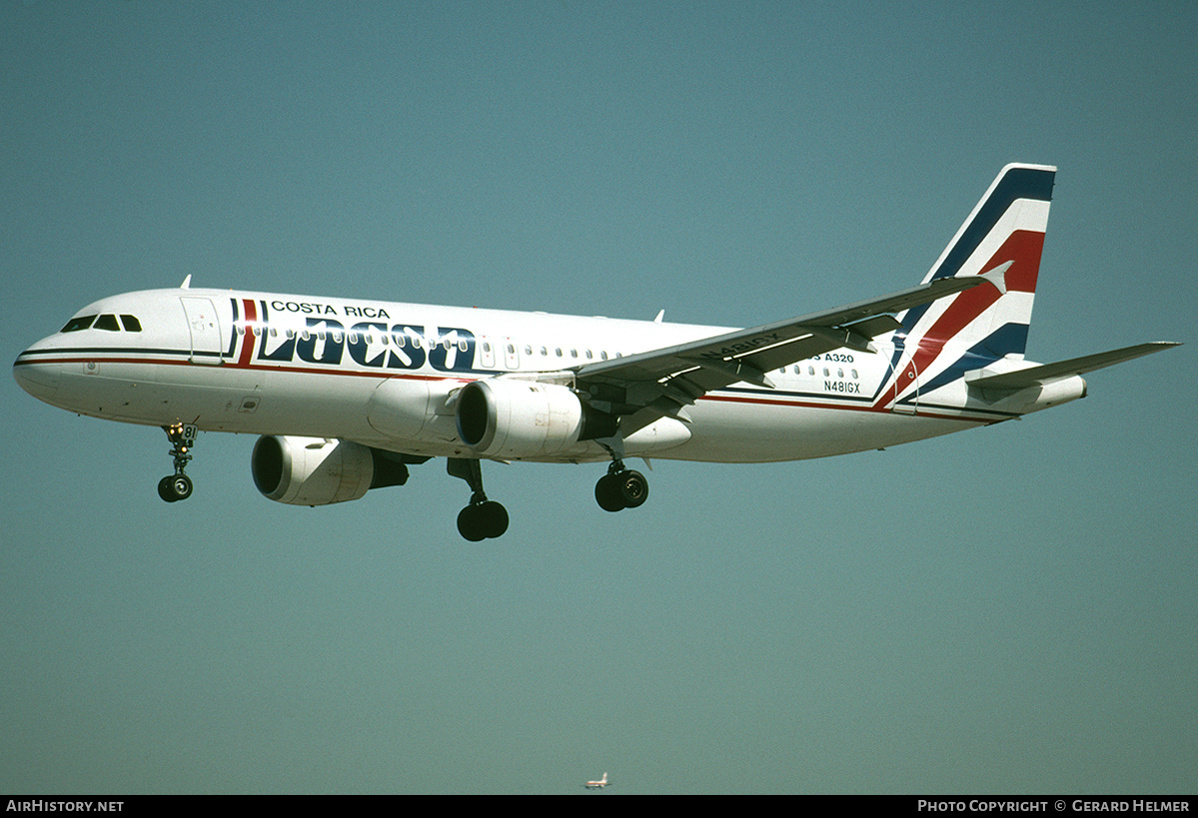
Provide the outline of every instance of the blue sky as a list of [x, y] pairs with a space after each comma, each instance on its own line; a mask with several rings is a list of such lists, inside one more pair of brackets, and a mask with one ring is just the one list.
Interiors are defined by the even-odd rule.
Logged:
[[1193, 791], [1198, 742], [1196, 451], [1192, 391], [1198, 109], [1194, 3], [300, 3], [0, 2], [0, 203], [4, 228], [3, 345], [11, 359], [86, 303], [108, 294], [176, 283], [518, 309], [748, 325], [850, 302], [915, 285], [1002, 165], [1021, 160], [1059, 165], [1028, 354], [1048, 361], [1155, 339], [1188, 345], [1090, 376], [1089, 398], [1021, 421], [870, 454], [761, 467], [654, 462], [650, 503], [617, 516], [597, 509], [591, 491], [602, 467], [490, 466], [486, 486], [514, 518], [503, 540], [466, 545], [452, 523], [468, 492], [437, 461], [415, 469], [408, 485], [321, 510], [273, 505], [252, 487], [249, 437], [202, 434], [191, 469], [196, 496], [168, 507], [154, 489], [171, 464], [160, 431], [74, 417], [33, 400], [11, 381], [1, 394], [6, 505], [0, 515], [0, 790], [49, 793], [228, 792], [566, 793], [607, 770], [615, 793], [918, 792], [1137, 793]]

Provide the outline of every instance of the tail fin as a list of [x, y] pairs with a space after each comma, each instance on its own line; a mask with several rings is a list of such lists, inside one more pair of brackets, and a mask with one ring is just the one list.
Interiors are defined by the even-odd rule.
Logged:
[[995, 359], [1008, 355], [1024, 355], [1056, 168], [1048, 166], [1013, 164], [1004, 167], [925, 277], [924, 283], [940, 278], [979, 275], [1013, 262], [994, 287], [975, 287], [953, 298], [911, 309], [900, 319], [904, 327], [899, 331], [909, 352], [916, 346], [937, 351], [947, 343], [960, 350], [968, 350], [981, 357]]
[[913, 308], [899, 316], [902, 327], [896, 331], [892, 379], [887, 388], [885, 403], [899, 403], [900, 397], [916, 390], [926, 392], [1007, 356], [1023, 358], [1026, 343], [1056, 168], [1051, 166], [1012, 164], [1004, 167], [926, 276], [924, 284], [939, 278], [985, 275], [993, 286], [978, 286], [951, 297]]

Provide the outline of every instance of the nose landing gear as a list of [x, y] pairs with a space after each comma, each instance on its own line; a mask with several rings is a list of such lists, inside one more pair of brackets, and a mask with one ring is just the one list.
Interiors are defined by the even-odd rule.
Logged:
[[163, 427], [172, 445], [171, 454], [173, 458], [174, 474], [162, 478], [158, 485], [159, 496], [168, 503], [175, 502], [189, 498], [193, 491], [192, 481], [185, 473], [186, 463], [192, 459], [190, 452], [194, 445], [198, 431], [197, 426], [190, 424], [177, 423]]

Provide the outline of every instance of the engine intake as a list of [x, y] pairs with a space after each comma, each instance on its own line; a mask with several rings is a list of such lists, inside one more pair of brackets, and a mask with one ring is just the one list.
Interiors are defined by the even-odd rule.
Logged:
[[564, 386], [517, 380], [488, 379], [468, 383], [459, 394], [455, 413], [459, 438], [481, 456], [519, 460], [559, 454], [577, 446], [578, 442], [616, 434], [616, 418], [592, 409], [581, 402], [576, 393]]
[[387, 453], [348, 441], [320, 438], [263, 436], [255, 445], [251, 461], [253, 477], [258, 490], [269, 499], [288, 504], [315, 506], [359, 499], [371, 488], [405, 484], [408, 477], [407, 466]]

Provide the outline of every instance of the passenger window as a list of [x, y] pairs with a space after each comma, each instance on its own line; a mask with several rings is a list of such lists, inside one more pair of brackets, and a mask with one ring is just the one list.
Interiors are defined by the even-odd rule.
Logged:
[[119, 332], [120, 328], [115, 315], [109, 314], [102, 314], [97, 319], [93, 326], [94, 328], [108, 331]]
[[96, 315], [90, 315], [73, 318], [62, 328], [61, 332], [65, 333], [78, 331], [88, 329], [96, 319]]
[[142, 327], [139, 320], [135, 316], [127, 314], [122, 314], [121, 319], [125, 330], [129, 332], [142, 332]]

